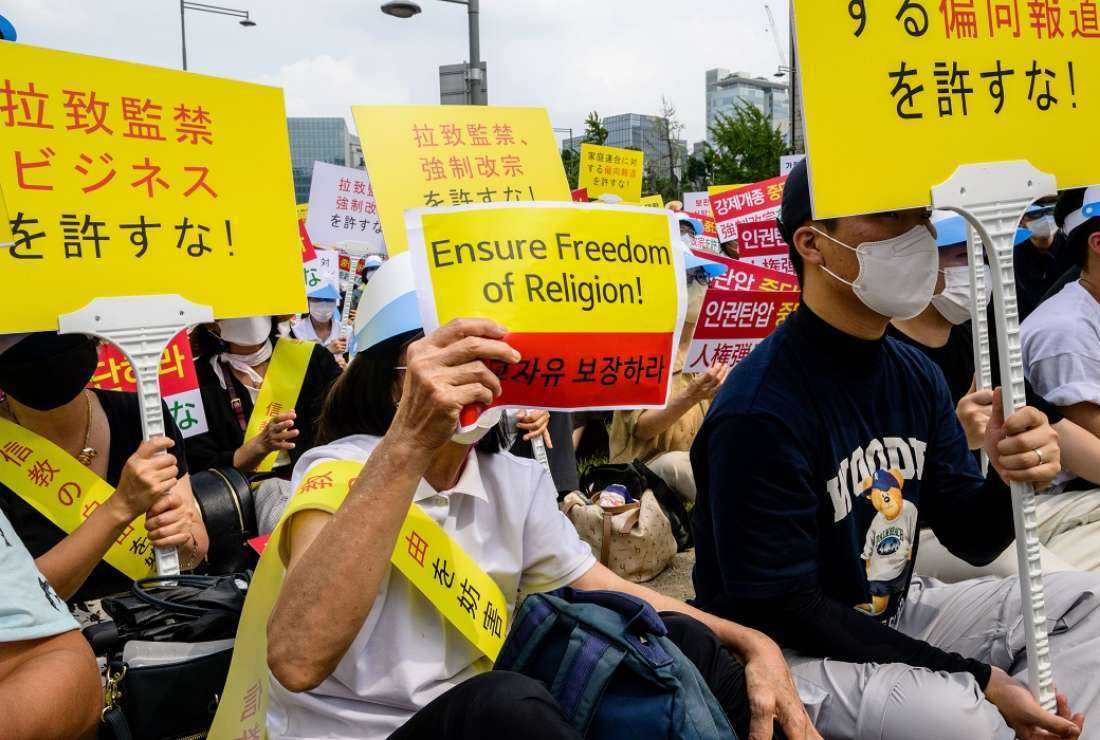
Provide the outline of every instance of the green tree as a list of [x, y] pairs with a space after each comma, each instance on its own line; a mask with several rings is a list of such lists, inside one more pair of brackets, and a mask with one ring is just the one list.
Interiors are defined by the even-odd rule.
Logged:
[[713, 153], [712, 161], [709, 165], [710, 183], [751, 183], [777, 176], [779, 172], [779, 158], [790, 152], [783, 135], [759, 109], [743, 101], [737, 105], [733, 115], [720, 114], [709, 130], [715, 145], [708, 147]]
[[[605, 144], [609, 134], [608, 130], [604, 127], [598, 112], [594, 111], [587, 116], [585, 123], [585, 130], [582, 136], [582, 142], [601, 145]], [[571, 189], [577, 189], [579, 177], [580, 153], [579, 148], [575, 151], [570, 148], [563, 148], [561, 155], [568, 183]]]
[[608, 130], [604, 127], [598, 112], [594, 111], [587, 116], [585, 123], [585, 132], [583, 136], [584, 142], [592, 144], [603, 145], [605, 144], [609, 135]]

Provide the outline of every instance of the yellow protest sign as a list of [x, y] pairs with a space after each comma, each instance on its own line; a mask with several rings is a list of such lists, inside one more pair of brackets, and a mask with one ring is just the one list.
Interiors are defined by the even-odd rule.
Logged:
[[662, 196], [658, 194], [645, 196], [640, 199], [640, 204], [646, 207], [660, 208], [664, 208], [664, 201]]
[[428, 331], [456, 317], [491, 317], [509, 329], [508, 341], [522, 354], [522, 361], [498, 370], [504, 390], [500, 404], [565, 409], [663, 405], [668, 381], [684, 313], [686, 289], [678, 222], [672, 212], [637, 206], [535, 203], [409, 211], [407, 215], [411, 261], [417, 285], [421, 316]]
[[301, 204], [296, 204], [296, 213], [297, 219], [301, 221], [305, 221], [308, 217], [309, 207], [309, 203], [303, 203]]
[[578, 188], [587, 188], [590, 197], [596, 199], [605, 194], [620, 196], [625, 203], [637, 203], [641, 198], [642, 183], [644, 176], [644, 153], [640, 151], [582, 143], [580, 157]]
[[353, 106], [353, 111], [374, 193], [388, 253], [391, 257], [407, 250], [403, 211], [413, 208], [524, 201], [571, 201], [571, 195], [546, 109], [479, 106]]
[[56, 329], [58, 315], [79, 309], [96, 297], [177, 293], [192, 301], [212, 306], [217, 317], [291, 313], [305, 309], [295, 228], [287, 127], [281, 89], [9, 43], [0, 44], [0, 66], [5, 70], [0, 89], [0, 181], [16, 244], [0, 254], [6, 301], [19, 309], [0, 314], [0, 332]]
[[708, 196], [712, 197], [726, 192], [744, 187], [747, 184], [733, 184], [729, 185], [720, 185], [708, 186]]
[[[1094, 0], [997, 0], [961, 1], [907, 0], [890, 8], [864, 0], [842, 3], [795, 0], [796, 32], [804, 100], [807, 143], [815, 217], [822, 218], [930, 205], [930, 189], [949, 178], [960, 164], [1024, 159], [1057, 177], [1059, 187], [1075, 187], [1100, 182], [1100, 153], [1084, 139], [1100, 111], [1100, 20]], [[838, 90], [845, 94], [845, 105], [837, 105]]]

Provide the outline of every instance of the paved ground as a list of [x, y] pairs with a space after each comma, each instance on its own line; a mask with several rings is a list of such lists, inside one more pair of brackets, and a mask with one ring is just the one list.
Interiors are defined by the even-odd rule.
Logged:
[[646, 583], [645, 585], [665, 595], [684, 600], [695, 597], [692, 582], [692, 571], [695, 561], [695, 553], [692, 549], [681, 553], [676, 554], [665, 570], [653, 580]]

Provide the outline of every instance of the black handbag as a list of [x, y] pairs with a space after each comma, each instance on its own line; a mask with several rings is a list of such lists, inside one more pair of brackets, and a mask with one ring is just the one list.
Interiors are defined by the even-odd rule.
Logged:
[[192, 474], [191, 486], [209, 536], [209, 548], [204, 570], [208, 573], [218, 575], [234, 573], [254, 569], [258, 561], [258, 554], [246, 543], [258, 534], [257, 519], [253, 493], [248, 478], [234, 468], [216, 468]]
[[[213, 719], [227, 677], [232, 654], [231, 640], [236, 633], [250, 578], [247, 573], [223, 576], [157, 576], [136, 581], [130, 594], [103, 599], [103, 609], [113, 618], [119, 639], [109, 655], [101, 738], [167, 740], [204, 737]], [[125, 644], [136, 641], [159, 643], [184, 643], [197, 654], [180, 659], [131, 667], [124, 656]]]

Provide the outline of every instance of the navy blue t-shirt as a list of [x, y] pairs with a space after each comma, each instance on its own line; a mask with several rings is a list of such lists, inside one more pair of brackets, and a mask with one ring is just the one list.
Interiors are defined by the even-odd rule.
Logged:
[[970, 452], [940, 369], [920, 351], [890, 338], [867, 342], [833, 328], [804, 305], [730, 374], [713, 404], [691, 452], [698, 492], [694, 515], [697, 556], [694, 578], [698, 606], [722, 616], [746, 619], [740, 603], [772, 599], [793, 593], [818, 591], [828, 599], [888, 623], [907, 591], [915, 559], [919, 527], [929, 525], [950, 551], [974, 563], [990, 562], [1014, 539], [1008, 489], [994, 474], [986, 482]]

